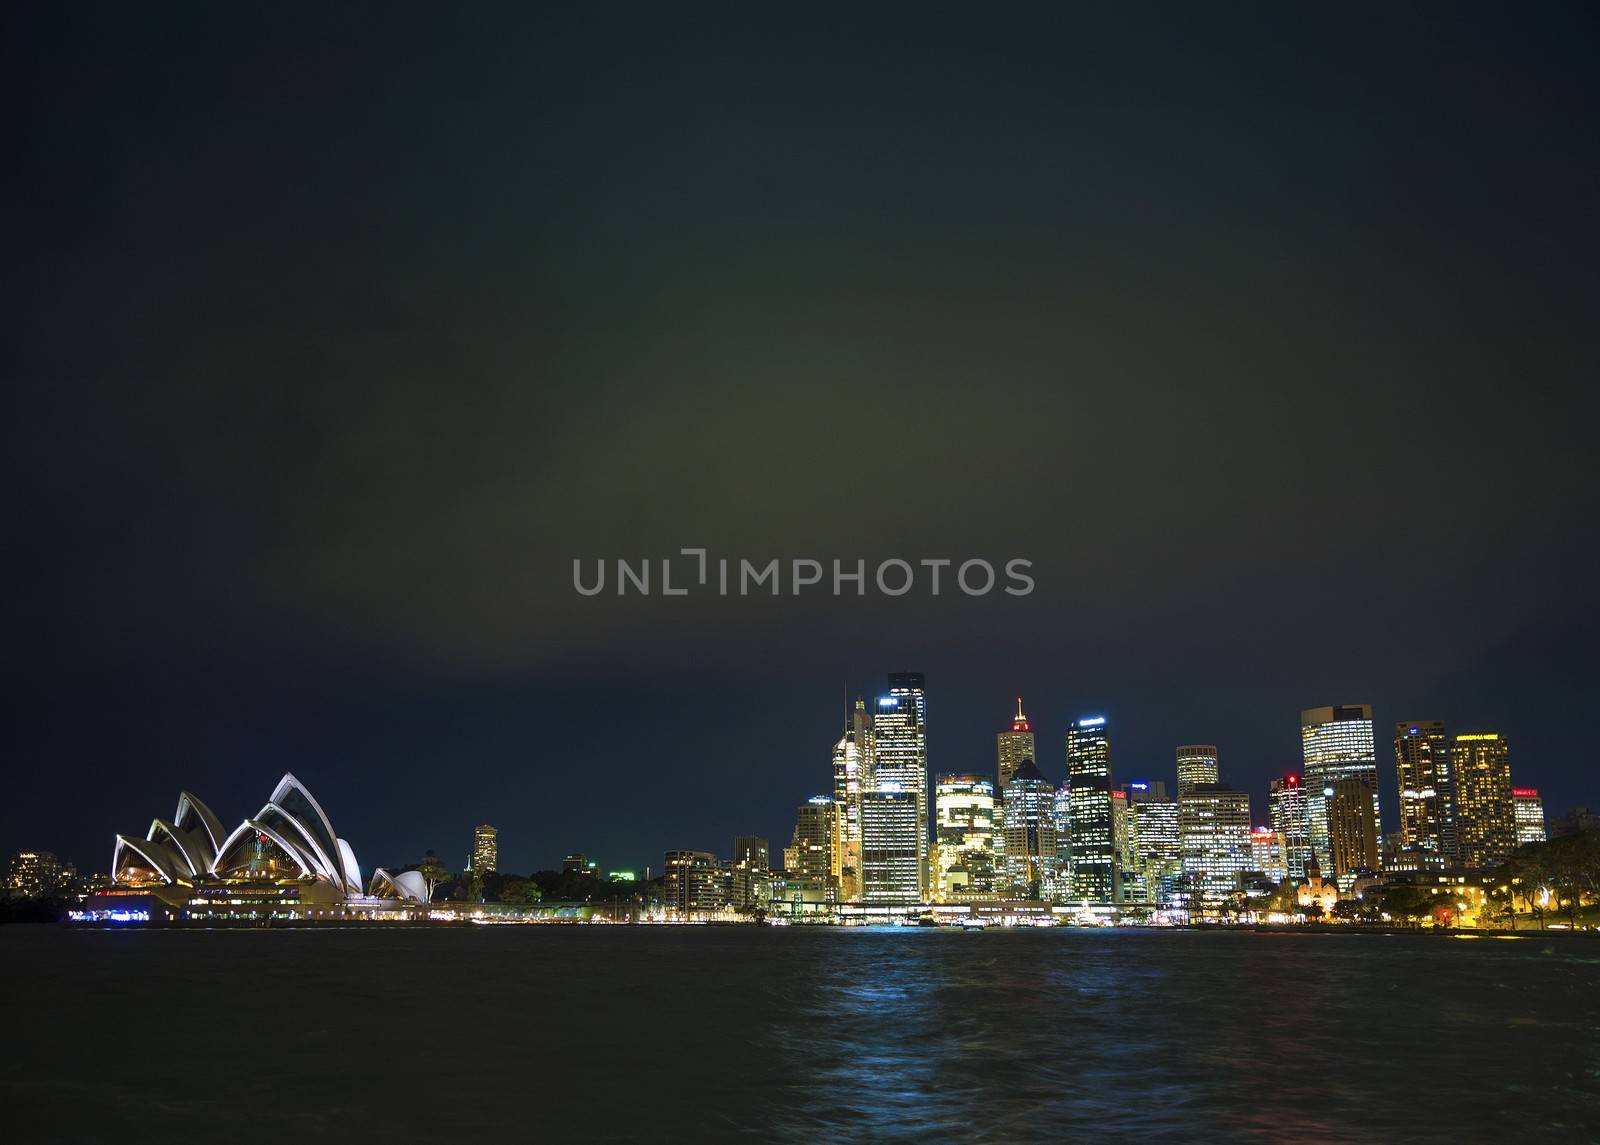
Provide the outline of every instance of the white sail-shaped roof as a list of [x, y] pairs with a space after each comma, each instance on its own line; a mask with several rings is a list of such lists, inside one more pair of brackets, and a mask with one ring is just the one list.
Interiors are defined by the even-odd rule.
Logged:
[[209, 807], [188, 791], [182, 791], [172, 822], [180, 830], [188, 831], [203, 830], [209, 842], [210, 858], [214, 859], [221, 846], [226, 834], [220, 820]]
[[422, 902], [428, 901], [428, 890], [425, 877], [419, 871], [405, 871], [393, 874], [382, 868], [375, 868], [369, 894], [374, 897], [383, 898], [392, 898]]
[[117, 835], [112, 866], [113, 878], [119, 877], [130, 865], [153, 871], [169, 883], [177, 882], [182, 872], [181, 859], [173, 849], [160, 842], [136, 839]]
[[339, 852], [344, 882], [350, 894], [361, 895], [362, 885], [360, 868], [350, 844], [342, 838], [338, 838], [336, 842]]
[[157, 818], [152, 821], [146, 836], [147, 841], [164, 843], [182, 859], [188, 874], [194, 875], [209, 872], [211, 864], [211, 856], [207, 854], [204, 832], [188, 832], [163, 819]]
[[[153, 819], [144, 841], [118, 836], [113, 862], [114, 878], [124, 870], [148, 871], [169, 882], [187, 882], [202, 874], [224, 875], [247, 868], [250, 860], [241, 852], [255, 834], [270, 840], [299, 870], [299, 874], [325, 883], [341, 896], [362, 894], [361, 872], [351, 845], [336, 835], [328, 817], [315, 798], [292, 773], [286, 772], [259, 813], [226, 833], [214, 812], [187, 790], [181, 793], [173, 820]], [[387, 884], [397, 891], [411, 887], [412, 880], [404, 879], [401, 885]]]
[[257, 833], [265, 836], [280, 848], [299, 867], [302, 874], [315, 877], [320, 874], [315, 859], [304, 848], [273, 826], [256, 820], [244, 820], [226, 839], [217, 860], [216, 873], [221, 874], [238, 869], [242, 864], [234, 862], [234, 856], [242, 844], [249, 842], [251, 835]]

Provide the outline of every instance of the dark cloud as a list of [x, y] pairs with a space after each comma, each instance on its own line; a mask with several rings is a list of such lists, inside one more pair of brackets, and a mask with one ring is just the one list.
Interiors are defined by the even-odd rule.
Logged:
[[[1425, 12], [1255, 14], [900, 11], [835, 20], [518, 10], [467, 17], [392, 8], [298, 15], [108, 8], [8, 13], [7, 72], [12, 97], [7, 456], [14, 498], [13, 729], [40, 801], [88, 783], [97, 793], [64, 838], [23, 838], [32, 803], [1, 810], [4, 841], [84, 853], [201, 773], [243, 810], [286, 764], [327, 790], [387, 859], [448, 841], [494, 807], [523, 866], [580, 845], [643, 862], [664, 845], [709, 845], [747, 825], [782, 834], [789, 805], [822, 783], [837, 689], [903, 666], [930, 671], [938, 769], [986, 765], [1008, 694], [1024, 689], [1053, 737], [1085, 705], [1113, 713], [1121, 768], [1169, 771], [1171, 743], [1213, 738], [1253, 792], [1294, 757], [1300, 706], [1371, 700], [1381, 720], [1427, 715], [1507, 729], [1523, 776], [1563, 803], [1593, 798], [1569, 714], [1593, 698], [1593, 531], [1594, 93], [1587, 12]], [[572, 558], [665, 556], [694, 543], [732, 557], [1030, 556], [1039, 591], [1014, 600], [577, 600], [567, 586]], [[426, 807], [389, 791], [387, 777], [446, 786]]]

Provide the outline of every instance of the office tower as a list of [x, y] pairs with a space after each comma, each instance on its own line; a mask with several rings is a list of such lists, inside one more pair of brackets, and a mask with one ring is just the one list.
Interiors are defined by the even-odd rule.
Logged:
[[1406, 721], [1396, 725], [1394, 742], [1400, 817], [1400, 848], [1415, 848], [1450, 856], [1454, 851], [1454, 785], [1451, 778], [1451, 747], [1442, 721]]
[[1505, 860], [1516, 847], [1516, 821], [1507, 739], [1498, 733], [1457, 734], [1453, 743], [1452, 760], [1456, 791], [1458, 864], [1467, 868], [1478, 868], [1496, 865]]
[[736, 836], [734, 843], [734, 857], [728, 865], [729, 903], [737, 910], [750, 910], [766, 906], [772, 899], [772, 886], [768, 839], [758, 836]]
[[1177, 899], [1182, 877], [1182, 850], [1180, 837], [1178, 800], [1167, 798], [1164, 782], [1131, 782], [1126, 787], [1129, 813], [1134, 822], [1139, 871], [1144, 884], [1145, 901], [1159, 905], [1170, 905]]
[[1057, 891], [1060, 862], [1055, 810], [1055, 787], [1039, 770], [1031, 759], [1024, 759], [1011, 776], [1004, 790], [1002, 802], [1006, 866], [1000, 890], [1006, 897], [1048, 899]]
[[990, 779], [976, 774], [947, 774], [937, 777], [935, 784], [935, 838], [937, 862], [936, 890], [939, 899], [947, 901], [959, 895], [992, 894], [994, 889], [994, 847], [996, 804], [994, 786]]
[[5, 892], [12, 897], [28, 899], [52, 897], [63, 893], [72, 882], [71, 868], [61, 862], [52, 852], [24, 851], [13, 856], [5, 880]]
[[1116, 841], [1113, 834], [1111, 753], [1106, 718], [1100, 716], [1080, 718], [1069, 727], [1066, 742], [1071, 874], [1070, 896], [1073, 901], [1108, 903], [1117, 901]]
[[1371, 790], [1365, 781], [1356, 777], [1346, 777], [1334, 781], [1325, 787], [1323, 793], [1333, 875], [1341, 891], [1348, 891], [1358, 873], [1378, 871], [1378, 835], [1372, 807]]
[[1018, 696], [1016, 713], [1011, 722], [1010, 730], [997, 733], [998, 779], [997, 791], [1003, 791], [1006, 784], [1024, 759], [1036, 759], [1035, 739], [1030, 722], [1023, 713], [1022, 700]]
[[1112, 789], [1111, 797], [1113, 836], [1115, 847], [1115, 868], [1118, 873], [1117, 884], [1117, 901], [1123, 903], [1144, 903], [1149, 901], [1149, 885], [1144, 873], [1140, 849], [1138, 806], [1131, 798], [1128, 784]]
[[477, 875], [494, 874], [497, 870], [497, 857], [498, 853], [496, 828], [487, 824], [479, 824], [474, 830], [471, 869]]
[[1335, 705], [1306, 710], [1301, 713], [1303, 759], [1303, 779], [1306, 791], [1308, 841], [1323, 871], [1332, 870], [1328, 833], [1325, 790], [1344, 778], [1358, 778], [1368, 785], [1373, 805], [1373, 822], [1381, 824], [1371, 705]]
[[1306, 866], [1311, 857], [1309, 840], [1306, 795], [1299, 775], [1290, 773], [1272, 780], [1269, 789], [1269, 818], [1272, 829], [1283, 838], [1285, 877], [1299, 880], [1306, 878]]
[[785, 852], [785, 877], [836, 891], [839, 866], [836, 822], [838, 807], [829, 797], [818, 795], [797, 807], [796, 822], [790, 846]]
[[922, 875], [926, 820], [921, 813], [922, 802], [915, 791], [898, 789], [891, 780], [880, 780], [878, 788], [862, 792], [862, 902], [871, 905], [911, 905], [924, 901]]
[[1257, 826], [1252, 829], [1250, 839], [1252, 857], [1250, 870], [1259, 872], [1268, 879], [1281, 883], [1286, 877], [1285, 853], [1283, 836], [1270, 826]]
[[684, 917], [721, 911], [728, 906], [727, 880], [722, 866], [715, 855], [708, 852], [685, 850], [665, 851], [662, 897], [670, 911]]
[[734, 843], [734, 861], [761, 870], [770, 870], [770, 850], [767, 838], [759, 836], [736, 836]]
[[889, 693], [878, 699], [873, 721], [874, 751], [873, 783], [876, 788], [895, 790], [915, 795], [918, 807], [919, 902], [929, 897], [928, 836], [928, 791], [925, 679], [921, 673], [894, 673], [888, 677]]
[[1176, 749], [1177, 788], [1179, 797], [1198, 784], [1217, 784], [1220, 780], [1217, 746], [1213, 745], [1183, 745]]
[[843, 733], [833, 750], [833, 796], [838, 809], [835, 824], [839, 837], [835, 844], [839, 854], [840, 894], [845, 901], [854, 901], [860, 897], [859, 879], [861, 834], [860, 815], [860, 794], [869, 779], [871, 768], [866, 754], [871, 742], [870, 723], [863, 700], [858, 699], [853, 706], [847, 706]]
[[1250, 804], [1247, 794], [1222, 783], [1195, 783], [1179, 797], [1179, 830], [1183, 851], [1183, 871], [1195, 894], [1204, 900], [1213, 901], [1226, 897], [1240, 888], [1240, 876], [1252, 868]]
[[1530, 843], [1541, 843], [1547, 841], [1547, 836], [1543, 803], [1536, 788], [1512, 788], [1516, 842], [1518, 846]]

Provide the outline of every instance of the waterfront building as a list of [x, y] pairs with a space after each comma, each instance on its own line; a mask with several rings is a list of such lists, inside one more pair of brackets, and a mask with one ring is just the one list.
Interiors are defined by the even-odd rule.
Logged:
[[1284, 841], [1282, 834], [1270, 826], [1257, 826], [1252, 829], [1250, 837], [1251, 857], [1250, 870], [1259, 872], [1272, 882], [1281, 883], [1287, 876]]
[[1012, 774], [1003, 794], [1002, 804], [1005, 845], [1005, 870], [998, 889], [1004, 897], [1049, 899], [1059, 891], [1060, 859], [1055, 809], [1055, 787], [1039, 770], [1033, 760], [1025, 758]]
[[1195, 744], [1179, 746], [1176, 750], [1177, 789], [1180, 798], [1187, 791], [1200, 784], [1215, 784], [1220, 782], [1219, 755], [1216, 745]]
[[1115, 863], [1118, 874], [1117, 885], [1117, 901], [1124, 903], [1144, 903], [1148, 901], [1149, 887], [1144, 875], [1139, 855], [1139, 827], [1136, 806], [1130, 799], [1127, 785], [1112, 789], [1111, 797], [1113, 837], [1115, 848]]
[[839, 867], [836, 822], [838, 807], [829, 796], [817, 795], [797, 807], [795, 826], [790, 846], [785, 850], [785, 878], [787, 882], [807, 884], [826, 891], [829, 896], [837, 896]]
[[1547, 837], [1544, 808], [1538, 790], [1531, 788], [1512, 788], [1516, 844], [1520, 845], [1545, 842]]
[[1271, 827], [1283, 838], [1285, 877], [1298, 880], [1306, 877], [1306, 865], [1311, 857], [1309, 838], [1305, 792], [1300, 776], [1290, 773], [1273, 780], [1269, 788], [1269, 815]]
[[5, 879], [5, 894], [15, 898], [51, 898], [64, 894], [72, 884], [73, 872], [70, 866], [61, 862], [53, 853], [42, 851], [22, 851], [12, 857]]
[[862, 857], [861, 902], [871, 905], [912, 905], [923, 901], [922, 852], [926, 822], [922, 812], [923, 804], [915, 791], [901, 790], [890, 781], [880, 780], [877, 788], [862, 793]]
[[770, 868], [769, 845], [765, 837], [741, 834], [734, 839], [734, 857], [728, 865], [729, 893], [730, 903], [737, 911], [767, 906], [772, 897], [772, 874]]
[[770, 857], [768, 840], [764, 837], [751, 835], [736, 836], [734, 843], [734, 861], [758, 870], [770, 870]]
[[1145, 894], [1144, 901], [1168, 907], [1178, 901], [1183, 871], [1178, 800], [1167, 798], [1164, 782], [1132, 782], [1126, 786], [1128, 807], [1136, 837], [1137, 863]]
[[1024, 759], [1036, 759], [1035, 738], [1030, 722], [1023, 712], [1022, 699], [1018, 696], [1016, 715], [1011, 719], [1010, 730], [997, 733], [997, 790], [1002, 791]]
[[710, 852], [687, 850], [665, 851], [662, 890], [663, 899], [669, 911], [683, 920], [724, 911], [729, 905], [728, 883], [722, 865]]
[[888, 694], [878, 698], [873, 717], [874, 756], [872, 772], [872, 787], [914, 795], [918, 806], [917, 840], [919, 879], [918, 901], [926, 900], [930, 886], [929, 868], [926, 694], [923, 673], [890, 673]]
[[1436, 852], [1450, 859], [1454, 857], [1455, 795], [1451, 769], [1451, 748], [1442, 720], [1402, 721], [1396, 725], [1394, 745], [1399, 803], [1400, 834], [1399, 849], [1414, 848]]
[[993, 782], [989, 778], [974, 774], [948, 774], [937, 777], [935, 784], [935, 834], [938, 899], [948, 902], [958, 897], [994, 893], [994, 837], [996, 829], [996, 802]]
[[1359, 779], [1367, 785], [1372, 802], [1372, 819], [1375, 824], [1381, 823], [1373, 725], [1371, 705], [1347, 704], [1308, 709], [1301, 712], [1303, 765], [1309, 844], [1324, 872], [1332, 869], [1325, 790], [1344, 778]]
[[1346, 777], [1326, 785], [1323, 792], [1334, 878], [1342, 891], [1347, 891], [1360, 874], [1378, 871], [1378, 841], [1370, 788], [1361, 778]]
[[1118, 877], [1111, 794], [1112, 790], [1111, 748], [1105, 716], [1083, 717], [1070, 725], [1066, 739], [1071, 869], [1069, 894], [1072, 901], [1095, 903], [1116, 902]]
[[472, 856], [470, 868], [475, 875], [496, 874], [498, 853], [497, 834], [496, 828], [487, 824], [479, 824], [474, 830]]
[[1179, 829], [1183, 852], [1183, 873], [1194, 893], [1205, 901], [1217, 901], [1240, 889], [1240, 876], [1252, 869], [1251, 818], [1248, 794], [1221, 783], [1195, 783], [1179, 797]]
[[414, 917], [431, 890], [423, 872], [375, 870], [364, 894], [361, 872], [351, 845], [336, 835], [326, 812], [294, 775], [285, 774], [261, 809], [229, 832], [205, 804], [189, 792], [182, 792], [172, 819], [153, 819], [144, 837], [116, 835], [109, 888], [94, 894], [74, 917], [82, 921], [156, 922], [186, 919], [214, 922], [284, 919], [333, 922]]
[[836, 824], [840, 874], [840, 894], [846, 900], [856, 900], [860, 894], [859, 880], [861, 837], [861, 793], [871, 782], [872, 725], [863, 700], [858, 698], [853, 705], [847, 705], [843, 733], [833, 750], [833, 798], [838, 808]]
[[1453, 741], [1452, 760], [1456, 790], [1458, 861], [1460, 866], [1470, 869], [1492, 866], [1504, 861], [1517, 846], [1516, 818], [1507, 739], [1499, 733], [1469, 733], [1456, 736]]

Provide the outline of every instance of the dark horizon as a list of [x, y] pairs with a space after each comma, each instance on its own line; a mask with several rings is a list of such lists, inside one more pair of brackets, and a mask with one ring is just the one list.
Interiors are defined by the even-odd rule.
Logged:
[[[17, 795], [0, 806], [0, 852], [45, 848], [93, 871], [188, 789], [237, 822], [290, 770], [315, 792], [365, 867], [412, 862], [428, 847], [459, 868], [476, 821], [501, 828], [503, 870], [530, 871], [581, 849], [613, 868], [658, 866], [667, 847], [728, 851], [736, 833], [787, 841], [795, 805], [826, 788], [843, 687], [871, 695], [891, 670], [927, 673], [931, 772], [994, 769], [994, 739], [1023, 695], [1047, 777], [1061, 779], [1067, 721], [1090, 712], [1110, 718], [1115, 773], [1171, 781], [1175, 745], [1211, 741], [1262, 822], [1268, 778], [1300, 767], [1298, 712], [1322, 704], [1372, 704], [1385, 826], [1396, 823], [1391, 727], [1413, 717], [1508, 735], [1515, 781], [1541, 790], [1549, 816], [1599, 801], [1585, 716], [1600, 693], [1594, 608], [1598, 134], [1594, 10], [1387, 7], [1334, 19], [1318, 11], [888, 9], [837, 16], [542, 8], [460, 15], [407, 7], [295, 13], [86, 5], [5, 12], [11, 140], [5, 462], [15, 503], [5, 690]], [[572, 560], [668, 558], [687, 545], [739, 559], [1030, 558], [1032, 596], [582, 598], [571, 589]]]

